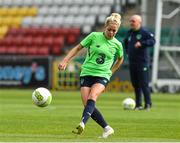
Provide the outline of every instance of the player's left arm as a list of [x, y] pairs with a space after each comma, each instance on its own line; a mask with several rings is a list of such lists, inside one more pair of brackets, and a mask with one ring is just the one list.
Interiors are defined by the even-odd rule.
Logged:
[[120, 67], [123, 62], [124, 59], [123, 56], [122, 57], [118, 57], [115, 62], [112, 68], [111, 67], [112, 74]]

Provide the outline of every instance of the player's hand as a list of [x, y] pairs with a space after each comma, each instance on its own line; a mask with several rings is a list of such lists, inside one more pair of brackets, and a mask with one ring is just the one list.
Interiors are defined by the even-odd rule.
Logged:
[[61, 61], [58, 65], [58, 69], [61, 70], [65, 70], [67, 66], [67, 62], [68, 61], [65, 60]]
[[134, 48], [138, 48], [142, 46], [140, 42], [138, 41], [137, 41], [134, 46], [136, 47]]

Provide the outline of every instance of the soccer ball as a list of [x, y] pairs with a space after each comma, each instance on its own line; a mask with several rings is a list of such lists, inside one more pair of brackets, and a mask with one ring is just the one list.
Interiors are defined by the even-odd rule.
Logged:
[[136, 104], [135, 105], [135, 101], [131, 98], [127, 98], [123, 100], [122, 104], [124, 109], [127, 110], [133, 110], [134, 109]]
[[49, 90], [43, 87], [38, 87], [40, 88], [35, 89], [32, 94], [32, 99], [34, 104], [40, 107], [44, 107], [49, 105], [51, 103], [52, 97], [52, 96]]

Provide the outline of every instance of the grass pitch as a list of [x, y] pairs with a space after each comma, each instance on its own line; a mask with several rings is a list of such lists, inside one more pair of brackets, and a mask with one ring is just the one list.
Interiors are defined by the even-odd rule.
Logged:
[[31, 98], [32, 90], [14, 89], [0, 89], [0, 141], [3, 142], [7, 141], [10, 142], [48, 142], [86, 142], [114, 142], [137, 141], [135, 142], [144, 141], [158, 141], [156, 142], [165, 141], [180, 141], [180, 95], [162, 94], [152, 94], [153, 106], [152, 111], [127, 111], [122, 109], [122, 100], [127, 97], [133, 97], [133, 93], [103, 93], [98, 100], [96, 105], [103, 114], [108, 123], [114, 128], [115, 134], [107, 139], [98, 139], [102, 132], [102, 130], [91, 118], [86, 126], [84, 133], [81, 135], [73, 135], [71, 132], [79, 123], [82, 112], [83, 106], [82, 106], [79, 92], [72, 92], [52, 91], [53, 97], [51, 105], [45, 108], [33, 106]]

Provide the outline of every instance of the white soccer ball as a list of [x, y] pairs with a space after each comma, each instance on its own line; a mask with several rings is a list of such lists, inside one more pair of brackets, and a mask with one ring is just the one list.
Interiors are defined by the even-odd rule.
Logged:
[[123, 100], [122, 105], [123, 103], [123, 108], [126, 110], [133, 110], [134, 109], [136, 104], [134, 100], [131, 98], [127, 98]]
[[34, 104], [40, 107], [44, 107], [49, 105], [50, 104], [52, 100], [52, 96], [49, 90], [43, 87], [38, 87], [40, 88], [35, 89], [32, 94], [32, 99]]

